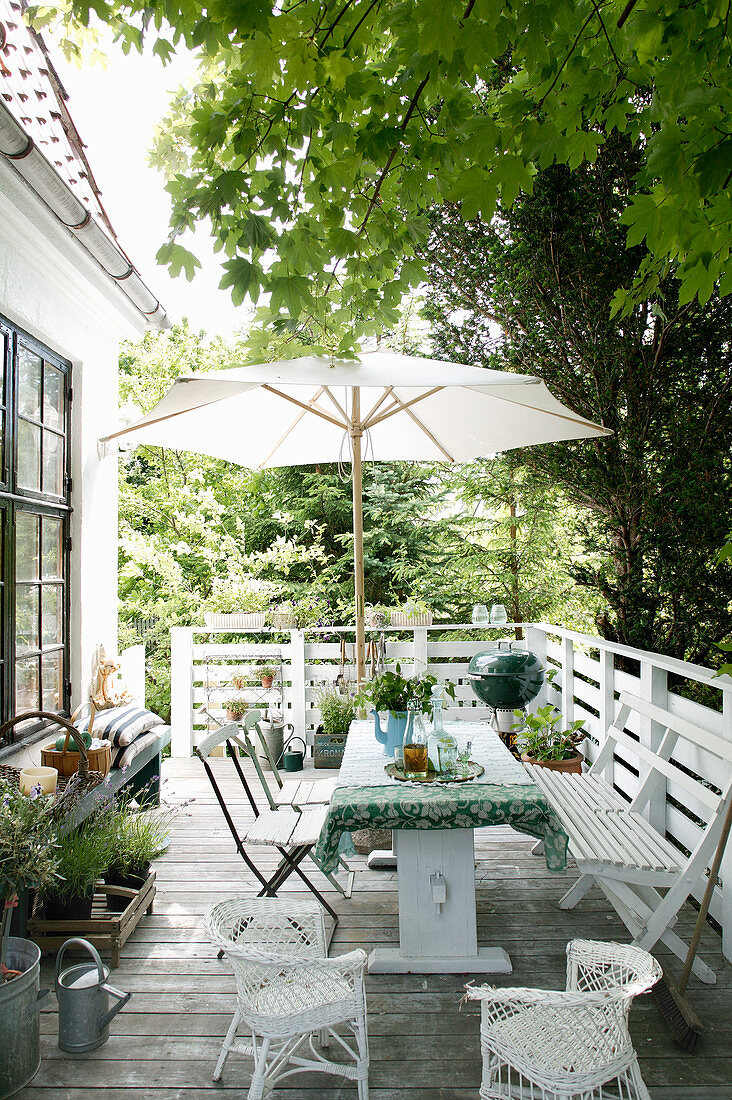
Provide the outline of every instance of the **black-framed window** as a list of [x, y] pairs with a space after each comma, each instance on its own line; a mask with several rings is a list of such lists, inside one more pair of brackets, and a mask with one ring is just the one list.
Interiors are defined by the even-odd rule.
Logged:
[[[39, 709], [55, 712], [68, 712], [70, 697], [69, 607], [70, 505], [70, 364], [0, 316], [0, 350], [3, 354], [0, 387], [0, 717], [4, 720], [22, 711]], [[15, 727], [14, 738], [29, 731]]]

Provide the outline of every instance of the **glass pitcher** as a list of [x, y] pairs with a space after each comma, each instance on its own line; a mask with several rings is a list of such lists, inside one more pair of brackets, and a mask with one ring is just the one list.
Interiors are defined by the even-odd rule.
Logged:
[[404, 772], [406, 779], [426, 779], [428, 775], [428, 737], [424, 726], [418, 702], [410, 702], [408, 709], [407, 725], [403, 741]]

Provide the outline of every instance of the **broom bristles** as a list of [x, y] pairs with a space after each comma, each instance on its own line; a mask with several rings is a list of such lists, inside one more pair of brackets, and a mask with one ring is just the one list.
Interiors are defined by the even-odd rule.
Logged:
[[693, 1007], [669, 978], [664, 969], [663, 976], [652, 989], [652, 996], [667, 1025], [674, 1043], [689, 1053], [696, 1053], [704, 1026]]

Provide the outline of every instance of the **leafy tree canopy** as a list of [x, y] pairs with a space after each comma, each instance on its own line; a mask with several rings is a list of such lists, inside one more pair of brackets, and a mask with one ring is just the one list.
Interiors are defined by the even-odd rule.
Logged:
[[237, 302], [267, 294], [270, 313], [286, 331], [314, 321], [323, 341], [346, 351], [362, 335], [392, 326], [403, 291], [421, 281], [424, 267], [417, 253], [428, 237], [427, 209], [457, 203], [463, 218], [490, 220], [499, 201], [508, 209], [521, 191], [530, 192], [537, 172], [557, 162], [573, 168], [593, 161], [610, 135], [619, 131], [643, 146], [633, 197], [623, 219], [631, 246], [645, 240], [649, 252], [638, 270], [630, 299], [619, 285], [613, 306], [627, 308], [656, 291], [669, 266], [681, 279], [680, 304], [732, 290], [732, 91], [728, 0], [494, 0], [303, 0], [282, 3], [263, 0], [67, 0], [36, 15], [42, 25], [63, 11], [87, 27], [97, 18], [114, 29], [127, 50], [149, 44], [165, 63], [181, 44], [201, 53], [200, 83], [182, 92], [158, 142], [157, 160], [167, 168], [174, 205], [170, 240], [160, 249], [159, 260], [192, 278], [198, 263], [181, 241], [187, 227], [207, 219], [223, 257], [223, 282]]
[[435, 216], [429, 248], [431, 289], [428, 304], [435, 350], [445, 357], [520, 370], [542, 377], [560, 401], [612, 429], [614, 435], [601, 441], [553, 444], [512, 452], [510, 461], [522, 464], [592, 518], [585, 541], [589, 549], [602, 551], [599, 561], [574, 559], [574, 575], [604, 602], [596, 623], [605, 637], [705, 664], [732, 626], [732, 572], [727, 561], [713, 569], [714, 559], [729, 527], [728, 504], [732, 480], [732, 344], [732, 298], [714, 296], [706, 303], [682, 302], [677, 280], [663, 279], [664, 308], [647, 298], [627, 317], [610, 318], [610, 303], [619, 286], [632, 279], [643, 259], [644, 248], [624, 249], [621, 216], [632, 194], [632, 179], [640, 152], [624, 138], [607, 143], [594, 163], [572, 171], [556, 164], [538, 175], [534, 189], [486, 225], [480, 218], [466, 224], [453, 207]]

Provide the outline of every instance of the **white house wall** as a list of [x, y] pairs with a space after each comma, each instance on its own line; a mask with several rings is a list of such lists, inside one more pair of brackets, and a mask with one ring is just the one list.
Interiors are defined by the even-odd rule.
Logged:
[[0, 313], [72, 363], [72, 445], [71, 664], [73, 705], [86, 698], [94, 649], [101, 640], [112, 652], [116, 646], [117, 616], [117, 546], [118, 530], [117, 463], [114, 457], [98, 458], [97, 437], [115, 429], [118, 405], [118, 347], [120, 339], [137, 338], [145, 331], [145, 322], [111, 280], [49, 212], [8, 164], [0, 161]]

